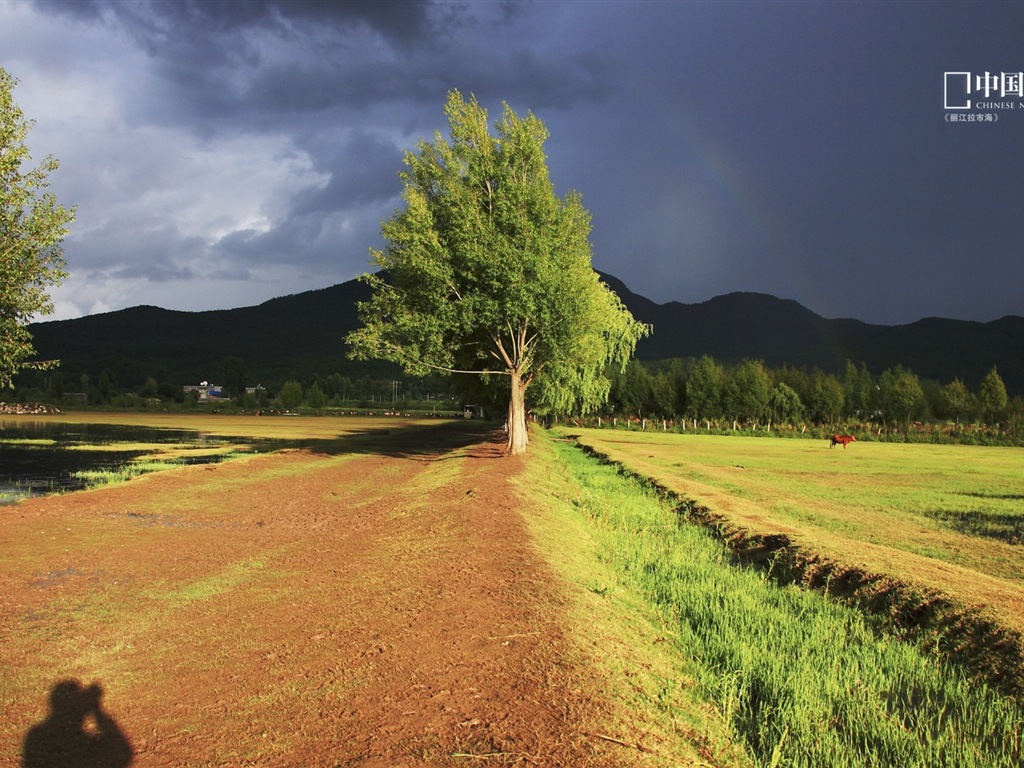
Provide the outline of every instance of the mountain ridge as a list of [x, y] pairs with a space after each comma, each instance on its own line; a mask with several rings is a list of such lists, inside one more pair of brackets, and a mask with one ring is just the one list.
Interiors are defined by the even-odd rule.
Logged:
[[[878, 325], [851, 318], [825, 319], [796, 301], [756, 292], [736, 291], [693, 304], [672, 301], [660, 304], [631, 291], [620, 278], [598, 273], [639, 321], [652, 324], [655, 332], [637, 345], [637, 358], [648, 361], [708, 355], [726, 364], [749, 358], [762, 360], [770, 367], [815, 367], [839, 373], [848, 361], [865, 364], [874, 375], [900, 364], [924, 378], [947, 382], [958, 377], [973, 389], [995, 364], [1011, 395], [1024, 393], [1024, 317], [1009, 315], [987, 323], [929, 317], [904, 325]], [[105, 367], [117, 372], [119, 386], [134, 386], [150, 376], [183, 385], [217, 377], [227, 357], [242, 357], [250, 371], [250, 380], [270, 385], [313, 374], [395, 375], [398, 369], [386, 363], [349, 361], [345, 356], [344, 336], [358, 325], [356, 303], [369, 298], [369, 287], [355, 279], [323, 288], [272, 298], [257, 305], [232, 309], [190, 312], [143, 305], [75, 319], [39, 322], [29, 325], [40, 359], [61, 359], [64, 376], [97, 375]]]

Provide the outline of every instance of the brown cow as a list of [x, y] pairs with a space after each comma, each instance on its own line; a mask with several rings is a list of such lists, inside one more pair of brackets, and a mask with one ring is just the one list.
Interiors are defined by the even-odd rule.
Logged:
[[838, 444], [842, 444], [844, 449], [845, 449], [848, 444], [857, 440], [854, 436], [836, 434], [831, 437], [831, 441], [830, 448], [834, 448]]

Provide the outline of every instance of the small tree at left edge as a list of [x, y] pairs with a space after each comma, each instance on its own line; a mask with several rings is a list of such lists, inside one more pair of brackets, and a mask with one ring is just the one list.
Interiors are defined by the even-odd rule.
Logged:
[[61, 245], [67, 233], [67, 225], [74, 220], [74, 209], [66, 209], [58, 205], [53, 194], [45, 191], [48, 186], [48, 175], [58, 168], [58, 160], [47, 155], [34, 170], [22, 167], [30, 158], [30, 151], [24, 142], [32, 123], [26, 119], [14, 101], [12, 92], [18, 81], [0, 66], [0, 387], [10, 386], [15, 373], [22, 369], [52, 367], [56, 361], [30, 361], [35, 352], [30, 334], [25, 327], [35, 316], [53, 313], [53, 305], [47, 288], [60, 283], [67, 275]]

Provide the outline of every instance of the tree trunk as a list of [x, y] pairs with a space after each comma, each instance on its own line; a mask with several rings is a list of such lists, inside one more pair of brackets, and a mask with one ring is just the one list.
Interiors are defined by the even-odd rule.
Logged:
[[512, 455], [520, 455], [526, 453], [528, 441], [525, 402], [525, 385], [519, 372], [513, 371], [510, 376], [511, 382], [511, 390], [508, 414], [508, 433], [507, 452]]

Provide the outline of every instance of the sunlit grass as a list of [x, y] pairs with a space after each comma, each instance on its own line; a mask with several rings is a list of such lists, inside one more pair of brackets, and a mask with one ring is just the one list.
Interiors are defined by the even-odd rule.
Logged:
[[220, 572], [163, 592], [151, 592], [149, 596], [172, 603], [185, 603], [190, 601], [207, 599], [221, 594], [235, 588], [250, 579], [255, 572], [265, 568], [266, 563], [259, 558], [230, 564]]
[[[577, 644], [586, 658], [584, 666], [596, 668], [605, 679], [601, 687], [610, 706], [609, 721], [602, 726], [608, 735], [645, 746], [666, 761], [661, 763], [653, 753], [646, 755], [652, 766], [698, 765], [745, 766], [751, 764], [742, 749], [735, 748], [728, 724], [697, 689], [694, 675], [700, 673], [673, 639], [675, 629], [666, 625], [666, 615], [622, 575], [618, 554], [620, 536], [635, 534], [645, 526], [622, 517], [623, 531], [596, 524], [581, 503], [575, 470], [543, 432], [532, 437], [527, 473], [517, 482], [530, 531], [544, 556], [570, 588], [574, 597], [568, 612]], [[618, 509], [619, 498], [608, 498], [608, 510]], [[668, 515], [662, 523], [675, 526]]]
[[827, 441], [579, 430], [572, 430], [587, 445], [750, 532], [786, 535], [798, 545], [829, 558], [946, 593], [961, 602], [994, 611], [1008, 627], [1024, 630], [1019, 604], [1024, 600], [1024, 548], [1020, 544], [1024, 513], [1024, 488], [1020, 480], [1024, 448], [857, 442], [844, 449], [829, 449]]
[[[93, 443], [89, 442], [66, 445], [62, 450], [73, 451], [104, 452], [117, 453], [148, 453], [172, 450], [173, 446], [166, 443], [156, 443], [121, 441], [106, 442]], [[179, 444], [179, 449], [187, 449], [187, 444]]]
[[0, 506], [8, 504], [12, 504], [23, 499], [31, 497], [32, 493], [30, 489], [16, 485], [7, 485], [0, 488]]
[[84, 470], [73, 472], [72, 476], [84, 482], [88, 488], [98, 488], [122, 483], [146, 474], [184, 467], [184, 461], [138, 461], [117, 468], [94, 470]]
[[759, 766], [956, 766], [1019, 766], [1024, 709], [903, 643], [879, 637], [868, 619], [813, 592], [771, 584], [759, 571], [731, 566], [730, 553], [703, 528], [678, 523], [672, 507], [634, 481], [565, 444], [556, 446], [557, 455], [578, 490], [568, 500], [593, 529], [597, 558], [614, 565], [615, 582], [599, 584], [602, 591], [634, 590], [660, 608], [682, 661], [679, 673], [716, 707]]

